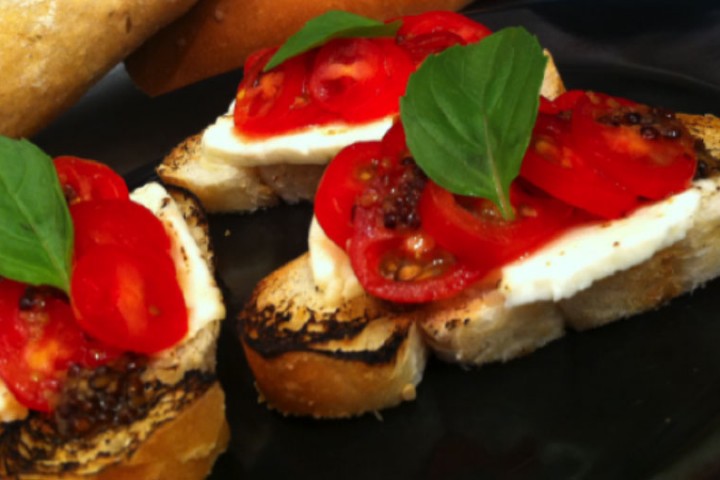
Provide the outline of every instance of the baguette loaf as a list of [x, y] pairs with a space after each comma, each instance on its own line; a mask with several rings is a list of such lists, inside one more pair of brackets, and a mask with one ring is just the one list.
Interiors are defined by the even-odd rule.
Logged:
[[409, 14], [415, 14], [433, 10], [456, 10], [467, 4], [471, 0], [373, 0], [360, 2], [348, 0], [318, 0], [311, 2], [302, 2], [294, 0], [206, 0], [201, 2], [187, 14], [152, 38], [126, 60], [127, 70], [138, 86], [150, 95], [158, 95], [215, 75], [242, 67], [246, 57], [255, 50], [283, 43], [285, 39], [301, 28], [306, 21], [329, 10], [344, 10], [381, 20]]
[[[175, 347], [148, 358], [126, 355], [116, 362], [95, 370], [71, 369], [57, 409], [51, 416], [32, 411], [25, 420], [0, 424], [0, 478], [37, 479], [122, 479], [129, 478], [153, 480], [166, 479], [202, 479], [208, 475], [218, 455], [224, 451], [230, 436], [225, 416], [224, 394], [215, 377], [215, 346], [224, 312], [219, 291], [215, 285], [217, 298], [208, 298], [217, 306], [205, 311], [210, 320], [201, 330]], [[172, 201], [165, 195], [155, 212], [164, 222], [168, 211], [178, 206], [205, 261], [212, 265], [207, 223], [196, 199], [187, 192], [171, 188]]]
[[0, 134], [12, 137], [27, 137], [37, 132], [65, 109], [69, 107], [95, 82], [152, 34], [189, 9], [198, 0], [162, 0], [149, 2], [142, 0], [33, 0], [3, 0], [0, 12], [0, 43], [3, 47], [0, 63], [3, 79], [0, 85]]
[[[683, 239], [658, 252], [648, 260], [598, 281], [568, 299], [557, 302], [539, 301], [516, 307], [506, 307], [504, 295], [495, 284], [476, 286], [449, 300], [411, 307], [400, 307], [382, 302], [364, 293], [338, 307], [325, 304], [313, 281], [308, 254], [304, 255], [272, 274], [260, 283], [240, 317], [241, 338], [262, 399], [283, 413], [324, 417], [345, 417], [392, 406], [409, 399], [421, 378], [423, 365], [416, 360], [423, 357], [428, 346], [440, 359], [472, 366], [505, 361], [527, 354], [562, 336], [567, 329], [585, 330], [656, 308], [682, 293], [689, 292], [720, 275], [720, 172], [717, 159], [720, 155], [720, 119], [712, 116], [678, 115], [695, 137], [705, 142], [707, 151], [699, 145], [701, 165], [715, 187], [703, 190], [696, 219]], [[386, 336], [384, 342], [366, 342], [367, 331], [380, 325], [388, 331], [395, 324], [397, 331], [394, 337]], [[416, 342], [414, 328], [421, 329], [423, 342]], [[383, 382], [374, 383], [374, 373], [382, 374]], [[331, 397], [322, 393], [326, 388], [339, 394]], [[305, 340], [312, 331], [312, 341]], [[344, 332], [342, 336], [330, 332]]]
[[[200, 199], [205, 209], [210, 212], [244, 212], [274, 205], [281, 201], [291, 203], [312, 200], [318, 184], [324, 170], [324, 165], [303, 165], [273, 164], [254, 167], [244, 167], [230, 164], [204, 160], [203, 155], [202, 134], [197, 134], [187, 139], [171, 151], [157, 168], [157, 173], [165, 183], [182, 187], [191, 191]], [[549, 58], [541, 91], [542, 95], [550, 99], [554, 99], [565, 90], [562, 80], [550, 54], [546, 52]]]

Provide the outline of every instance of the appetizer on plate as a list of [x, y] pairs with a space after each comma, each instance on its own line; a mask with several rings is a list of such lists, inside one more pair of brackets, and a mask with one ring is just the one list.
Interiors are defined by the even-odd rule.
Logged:
[[[194, 192], [210, 212], [247, 211], [285, 201], [311, 200], [326, 164], [342, 148], [356, 141], [379, 140], [393, 123], [399, 112], [399, 98], [404, 93], [408, 77], [427, 56], [457, 44], [464, 45], [480, 41], [491, 32], [488, 28], [461, 15], [450, 12], [433, 12], [400, 18], [383, 23], [341, 12], [330, 12], [311, 21], [280, 48], [260, 50], [249, 57], [245, 65], [245, 74], [229, 112], [221, 116], [201, 134], [189, 138], [170, 153], [157, 170], [164, 182], [181, 186]], [[548, 62], [543, 94], [553, 99], [563, 88], [553, 62]]]
[[124, 180], [103, 164], [72, 157], [58, 157], [53, 161], [31, 143], [0, 137], [0, 214], [4, 220], [0, 233], [0, 478], [204, 478], [228, 442], [228, 429], [224, 414], [224, 394], [215, 377], [215, 344], [225, 310], [220, 290], [215, 281], [206, 221], [199, 204], [190, 193], [152, 183], [129, 193]]
[[552, 100], [539, 96], [546, 61], [538, 42], [521, 29], [505, 29], [476, 44], [451, 49], [428, 59], [410, 79], [401, 107], [401, 120], [379, 141], [363, 142], [347, 147], [329, 164], [318, 189], [308, 252], [261, 281], [240, 317], [241, 338], [262, 399], [284, 414], [345, 418], [414, 400], [430, 350], [444, 360], [472, 366], [517, 358], [561, 337], [568, 328], [580, 330], [596, 327], [653, 308], [720, 275], [720, 251], [715, 237], [720, 223], [720, 180], [717, 157], [720, 152], [720, 119], [710, 116], [683, 115], [596, 92], [569, 91]]

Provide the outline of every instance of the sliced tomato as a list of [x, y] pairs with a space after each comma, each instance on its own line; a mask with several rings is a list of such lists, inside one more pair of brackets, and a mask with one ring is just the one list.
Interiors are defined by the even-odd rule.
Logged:
[[404, 94], [408, 77], [414, 70], [414, 66], [408, 54], [394, 43], [394, 39], [384, 38], [345, 38], [333, 40], [320, 47], [314, 62], [308, 85], [313, 100], [326, 110], [337, 114], [347, 122], [362, 122], [397, 113], [399, 109], [399, 97]]
[[126, 200], [97, 200], [80, 203], [70, 207], [70, 211], [73, 221], [75, 233], [74, 253], [76, 260], [92, 248], [100, 245], [121, 247], [135, 251], [143, 251], [150, 255], [155, 254], [168, 254], [171, 246], [170, 240], [160, 220], [147, 208], [134, 202]]
[[587, 219], [577, 215], [575, 209], [528, 187], [516, 180], [511, 186], [510, 199], [515, 212], [515, 219], [511, 221], [503, 220], [496, 205], [486, 199], [456, 196], [429, 181], [420, 201], [419, 210], [424, 230], [434, 237], [438, 244], [452, 253], [460, 260], [486, 272], [531, 252], [539, 246], [556, 236], [565, 229]]
[[154, 353], [169, 347], [182, 339], [188, 330], [188, 317], [183, 295], [178, 284], [175, 268], [169, 256], [158, 255], [154, 256], [142, 255], [114, 246], [97, 246], [89, 250], [76, 262], [71, 281], [71, 294], [72, 304], [78, 324], [89, 334], [107, 344], [125, 351], [144, 353]]
[[354, 203], [369, 181], [377, 175], [378, 169], [382, 168], [383, 157], [380, 141], [356, 143], [344, 148], [328, 165], [319, 184], [314, 205], [314, 212], [325, 234], [339, 246], [344, 249], [347, 241], [351, 236], [353, 231], [352, 222], [352, 214]]
[[636, 208], [640, 204], [640, 199], [598, 170], [574, 149], [570, 135], [570, 121], [557, 115], [539, 113], [532, 138], [522, 163], [520, 175], [552, 196], [569, 204], [604, 218], [617, 218]]
[[234, 120], [236, 128], [247, 135], [261, 137], [291, 131], [299, 127], [315, 123], [322, 123], [322, 111], [311, 102], [305, 86], [313, 56], [311, 52], [292, 58], [268, 72], [263, 72], [264, 67], [277, 49], [270, 49], [259, 52], [248, 60], [243, 79], [239, 86], [234, 109]]
[[555, 99], [551, 101], [541, 96], [540, 109], [540, 113], [553, 114], [558, 114], [565, 111], [572, 110], [580, 99], [586, 95], [586, 92], [582, 90], [570, 90], [563, 93]]
[[409, 52], [414, 61], [418, 63], [425, 59], [428, 55], [440, 52], [453, 45], [464, 45], [478, 41], [493, 33], [489, 28], [462, 15], [447, 11], [435, 11], [402, 18], [403, 24], [397, 34], [397, 43]]
[[117, 352], [87, 337], [75, 322], [70, 305], [60, 292], [50, 289], [36, 288], [8, 280], [0, 280], [0, 377], [20, 403], [33, 410], [48, 411], [52, 410], [68, 368], [73, 364], [89, 367], [95, 367], [118, 356]]
[[635, 194], [650, 199], [657, 200], [686, 189], [690, 185], [696, 169], [696, 159], [693, 139], [684, 126], [672, 113], [599, 93], [589, 93], [578, 100], [572, 115], [572, 133], [578, 153], [594, 163], [597, 168]]
[[348, 251], [353, 269], [360, 283], [367, 292], [380, 298], [399, 303], [420, 303], [450, 298], [480, 279], [486, 272], [475, 269], [466, 264], [461, 263], [450, 253], [438, 247], [431, 236], [419, 230], [390, 229], [384, 226], [381, 209], [374, 207], [361, 207], [356, 209], [354, 223], [354, 232]]
[[54, 159], [54, 164], [61, 184], [69, 204], [73, 204], [94, 199], [112, 199], [116, 198], [125, 199], [129, 197], [128, 189], [124, 179], [107, 166], [98, 162], [71, 156], [61, 156]]

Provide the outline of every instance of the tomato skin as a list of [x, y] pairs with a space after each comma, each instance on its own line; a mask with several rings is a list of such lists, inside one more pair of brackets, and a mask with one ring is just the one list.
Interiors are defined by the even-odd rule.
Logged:
[[585, 157], [578, 154], [572, 144], [569, 121], [558, 116], [539, 113], [531, 141], [522, 163], [520, 175], [527, 180], [554, 197], [569, 204], [601, 217], [610, 219], [621, 217], [639, 206], [640, 199], [598, 170]]
[[159, 219], [147, 208], [134, 202], [113, 199], [83, 202], [70, 207], [70, 211], [73, 221], [75, 232], [74, 255], [76, 259], [94, 247], [102, 245], [109, 246], [115, 246], [149, 254], [169, 254], [171, 245], [168, 235]]
[[188, 329], [187, 310], [182, 292], [178, 284], [174, 265], [170, 257], [140, 255], [135, 252], [112, 246], [98, 246], [89, 250], [76, 262], [71, 281], [71, 294], [72, 306], [78, 323], [86, 332], [108, 345], [126, 351], [151, 354], [172, 346], [184, 337]]
[[399, 112], [399, 98], [404, 92], [409, 75], [414, 71], [414, 66], [407, 53], [396, 45], [392, 39], [384, 38], [342, 38], [330, 41], [318, 50], [309, 79], [308, 88], [313, 100], [325, 110], [335, 113], [345, 121], [351, 123], [368, 121]]
[[483, 25], [457, 13], [446, 11], [435, 11], [412, 16], [406, 16], [401, 19], [403, 23], [397, 34], [397, 43], [407, 50], [415, 62], [419, 63], [431, 54], [437, 53], [453, 45], [465, 45], [479, 41], [493, 32]]
[[[46, 412], [52, 410], [69, 365], [76, 364], [87, 367], [96, 367], [118, 356], [118, 352], [88, 338], [76, 324], [69, 304], [59, 291], [35, 288], [3, 278], [0, 282], [0, 377], [20, 403], [33, 410]], [[24, 297], [26, 306], [21, 309], [21, 301]], [[29, 292], [36, 292], [29, 296]]]
[[437, 243], [455, 255], [461, 260], [486, 273], [530, 252], [571, 226], [579, 223], [587, 218], [576, 215], [576, 211], [568, 205], [529, 189], [520, 182], [516, 181], [511, 186], [510, 199], [515, 211], [516, 220], [510, 221], [503, 220], [496, 206], [486, 199], [456, 196], [429, 181], [420, 201], [419, 210], [424, 230], [434, 237]]
[[648, 199], [658, 200], [688, 188], [695, 173], [696, 159], [692, 137], [681, 123], [671, 114], [626, 100], [597, 93], [588, 93], [577, 102], [572, 115], [572, 132], [575, 146], [580, 154], [594, 163], [597, 168], [635, 194]]
[[95, 161], [72, 156], [59, 156], [53, 160], [59, 179], [69, 204], [73, 204], [94, 199], [128, 199], [129, 195], [127, 186], [123, 178], [113, 171], [110, 167]]

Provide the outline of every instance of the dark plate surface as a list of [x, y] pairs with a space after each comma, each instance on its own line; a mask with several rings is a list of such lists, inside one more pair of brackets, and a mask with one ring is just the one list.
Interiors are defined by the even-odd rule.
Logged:
[[[416, 402], [383, 412], [381, 419], [370, 415], [354, 420], [325, 422], [284, 418], [258, 405], [251, 377], [235, 337], [234, 321], [226, 322], [220, 345], [219, 373], [226, 390], [233, 438], [229, 449], [216, 466], [212, 479], [261, 478], [450, 478], [495, 479], [720, 478], [720, 285], [717, 281], [654, 312], [589, 332], [570, 335], [523, 359], [470, 371], [431, 360]], [[720, 10], [709, 2], [615, 1], [503, 2], [488, 0], [475, 3], [468, 14], [495, 28], [520, 24], [533, 31], [553, 54], [569, 87], [601, 90], [688, 112], [720, 114]], [[78, 105], [34, 139], [51, 154], [72, 153], [98, 158], [116, 167], [134, 184], [148, 177], [152, 163], [183, 137], [206, 126], [231, 98], [239, 75], [238, 71], [157, 99], [146, 99], [131, 86], [122, 70], [116, 69]], [[305, 250], [310, 206], [285, 206], [251, 215], [211, 216], [211, 226], [219, 263], [219, 272], [233, 317], [259, 279]]]

